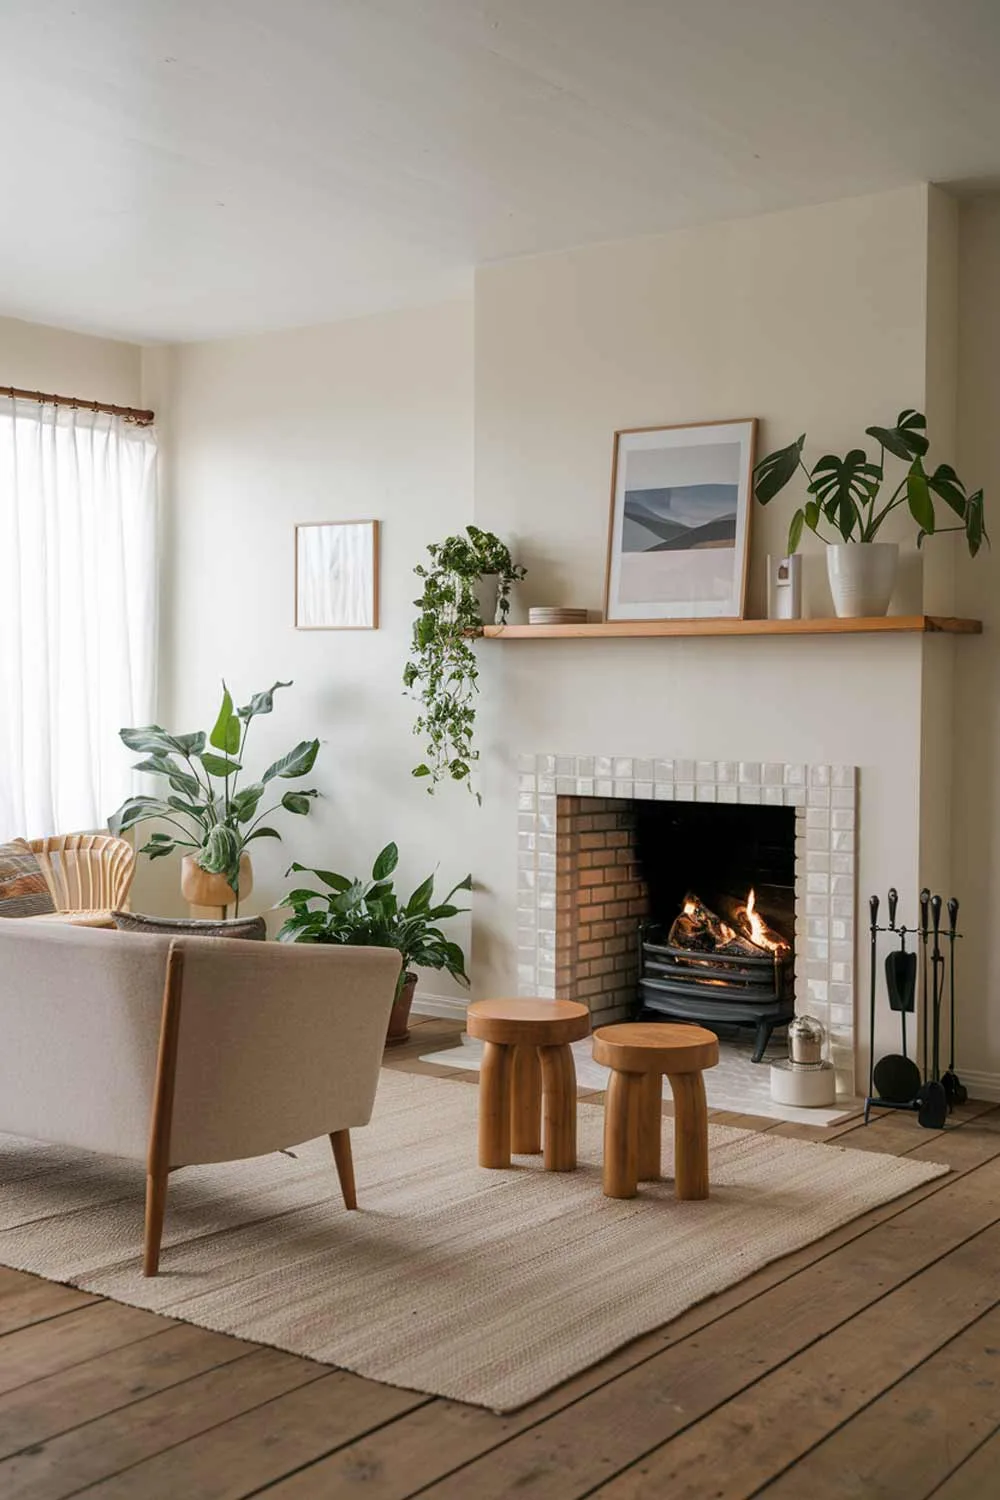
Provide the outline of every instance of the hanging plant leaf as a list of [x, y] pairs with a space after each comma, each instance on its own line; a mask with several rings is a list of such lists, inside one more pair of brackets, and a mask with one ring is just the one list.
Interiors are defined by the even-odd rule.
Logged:
[[798, 468], [805, 440], [803, 433], [797, 441], [768, 455], [757, 463], [753, 472], [753, 491], [759, 503], [766, 505], [780, 492], [791, 479]]

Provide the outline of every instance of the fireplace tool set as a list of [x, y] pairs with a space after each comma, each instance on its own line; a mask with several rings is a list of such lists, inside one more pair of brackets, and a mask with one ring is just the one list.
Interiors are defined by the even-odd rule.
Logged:
[[[902, 1109], [917, 1113], [919, 1125], [929, 1129], [940, 1129], [956, 1103], [964, 1103], [968, 1094], [955, 1072], [955, 945], [962, 935], [957, 930], [959, 902], [953, 897], [947, 901], [948, 931], [942, 932], [942, 898], [925, 888], [920, 895], [920, 927], [896, 926], [898, 894], [894, 888], [888, 892], [888, 926], [878, 926], [879, 896], [870, 896], [870, 1068], [868, 1094], [865, 1100], [864, 1121], [868, 1124], [871, 1109]], [[901, 1051], [875, 1059], [874, 1048], [878, 970], [879, 933], [891, 933], [900, 944], [885, 956], [884, 971], [890, 1011], [900, 1014]], [[918, 983], [918, 943], [919, 947], [919, 981], [921, 1005], [921, 1052], [923, 1071], [908, 1053], [907, 1016], [915, 1012]], [[941, 1072], [941, 1013], [947, 996], [949, 1011], [949, 1063]], [[913, 940], [914, 947], [907, 949], [907, 937]], [[947, 941], [947, 960], [941, 939]]]

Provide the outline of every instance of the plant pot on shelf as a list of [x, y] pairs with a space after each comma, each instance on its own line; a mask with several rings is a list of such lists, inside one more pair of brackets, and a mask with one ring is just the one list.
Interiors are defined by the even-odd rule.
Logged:
[[836, 616], [842, 618], [874, 617], [886, 615], [895, 584], [898, 564], [898, 544], [885, 542], [832, 544], [827, 547], [827, 568]]
[[414, 972], [407, 971], [403, 986], [394, 1001], [390, 1016], [385, 1043], [386, 1047], [401, 1045], [407, 1042], [410, 1036], [408, 1021], [418, 976]]
[[481, 575], [472, 586], [483, 625], [499, 623], [499, 575], [495, 573]]
[[[181, 893], [188, 903], [193, 917], [209, 917], [224, 916], [226, 909], [235, 906], [238, 897], [223, 875], [207, 872], [197, 863], [195, 855], [185, 855], [181, 863]], [[240, 890], [238, 899], [242, 902], [251, 894], [253, 887], [253, 875], [250, 857], [244, 853], [240, 859], [239, 876]]]

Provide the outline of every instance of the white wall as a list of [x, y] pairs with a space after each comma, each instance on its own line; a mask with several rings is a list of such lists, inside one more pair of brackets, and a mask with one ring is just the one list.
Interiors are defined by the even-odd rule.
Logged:
[[[170, 520], [163, 642], [163, 720], [181, 730], [210, 727], [225, 675], [235, 694], [246, 696], [280, 678], [295, 684], [277, 696], [274, 716], [254, 722], [253, 764], [281, 753], [300, 739], [319, 735], [323, 747], [309, 782], [324, 793], [307, 820], [282, 814], [283, 843], [256, 843], [254, 909], [264, 909], [289, 887], [283, 873], [291, 861], [362, 874], [382, 845], [394, 839], [401, 849], [400, 883], [408, 890], [439, 864], [442, 891], [469, 871], [472, 798], [447, 789], [431, 798], [409, 772], [422, 756], [401, 682], [418, 589], [412, 570], [427, 544], [471, 520], [472, 452], [472, 306], [466, 300], [311, 329], [153, 351], [147, 362], [147, 390], [163, 408]], [[381, 520], [381, 628], [376, 631], [298, 631], [293, 628], [293, 529], [296, 522], [371, 518]], [[160, 910], [178, 906], [176, 867], [167, 861], [142, 871], [139, 888], [154, 892]], [[423, 988], [441, 994], [465, 993], [436, 975]]]
[[970, 488], [984, 487], [994, 549], [985, 548], [974, 561], [959, 550], [957, 569], [960, 610], [983, 619], [985, 635], [957, 650], [954, 731], [954, 886], [962, 902], [960, 924], [966, 935], [960, 954], [958, 1065], [963, 1081], [970, 1078], [977, 1094], [1000, 1098], [1000, 952], [997, 937], [997, 913], [1000, 908], [1000, 648], [996, 634], [1000, 628], [1000, 352], [1000, 193], [962, 204], [960, 233], [959, 413], [958, 432], [959, 472]]
[[15, 319], [0, 317], [0, 384], [122, 405], [139, 405], [141, 398], [141, 350], [137, 345], [115, 340], [103, 339]]
[[[811, 456], [863, 442], [864, 428], [926, 401], [930, 190], [915, 189], [481, 269], [476, 280], [476, 521], [508, 537], [529, 569], [523, 601], [601, 607], [613, 432], [615, 428], [759, 416], [762, 453], [807, 431]], [[866, 922], [868, 893], [898, 885], [911, 917], [919, 883], [921, 724], [925, 664], [948, 645], [914, 638], [497, 643], [482, 646], [484, 717], [490, 750], [477, 864], [490, 888], [477, 905], [477, 981], [487, 991], [506, 993], [514, 980], [516, 817], [514, 761], [518, 752], [604, 753], [644, 756], [858, 763], [861, 767], [862, 852], [859, 879], [859, 921]], [[750, 613], [763, 613], [765, 555], [782, 551], [793, 497], [753, 516]], [[809, 538], [806, 613], [831, 614], [819, 545]], [[919, 565], [906, 523], [910, 552], [896, 607], [919, 609]], [[868, 1011], [864, 944], [859, 941], [859, 1020]], [[882, 1021], [887, 1045], [898, 1036]]]

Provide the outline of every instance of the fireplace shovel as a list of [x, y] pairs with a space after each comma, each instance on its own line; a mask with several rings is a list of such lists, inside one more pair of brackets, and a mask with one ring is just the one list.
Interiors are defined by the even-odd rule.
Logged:
[[959, 904], [956, 898], [952, 897], [947, 904], [949, 920], [949, 1004], [950, 1008], [949, 1029], [949, 1064], [941, 1080], [949, 1105], [962, 1104], [967, 1101], [968, 1093], [955, 1071], [955, 945], [957, 934], [957, 923]]
[[[890, 1009], [901, 1014], [901, 1031], [902, 1053], [886, 1055], [877, 1062], [874, 1072], [874, 1081], [880, 1097], [888, 1102], [903, 1104], [917, 1099], [921, 1084], [921, 1075], [916, 1063], [907, 1056], [907, 1015], [915, 1010], [917, 967], [917, 954], [906, 950], [906, 926], [900, 929], [901, 949], [888, 953], [884, 962]], [[889, 892], [890, 928], [894, 927], [896, 891]]]
[[[932, 1031], [933, 1059], [930, 1077], [925, 1080], [918, 1095], [919, 1106], [918, 1123], [926, 1129], [943, 1129], [948, 1112], [948, 1098], [940, 1078], [940, 1011], [942, 995], [941, 971], [944, 967], [944, 959], [940, 949], [940, 931], [941, 897], [934, 894], [930, 902], [933, 923], [934, 941], [931, 960], [933, 990], [932, 1013]], [[926, 1027], [926, 999], [925, 995], [925, 1031]]]

